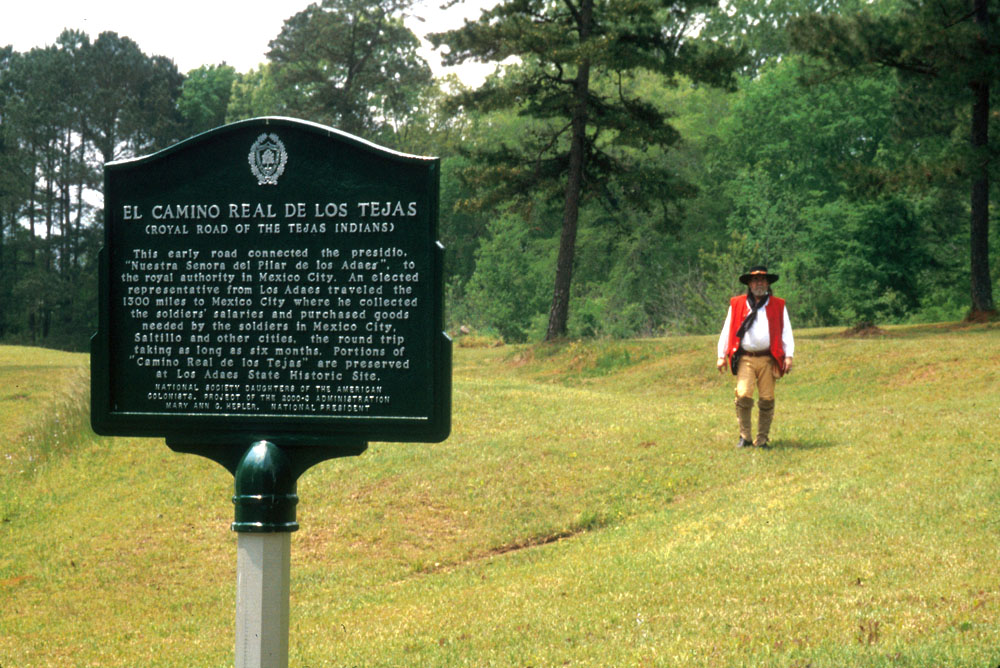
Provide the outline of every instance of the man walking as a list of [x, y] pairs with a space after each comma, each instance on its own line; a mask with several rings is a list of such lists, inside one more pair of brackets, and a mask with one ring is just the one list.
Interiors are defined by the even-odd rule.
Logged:
[[[794, 351], [794, 339], [785, 301], [772, 295], [770, 287], [780, 278], [775, 274], [769, 274], [765, 266], [755, 266], [738, 279], [748, 287], [747, 294], [731, 298], [730, 307], [718, 343], [717, 367], [720, 373], [728, 366], [737, 377], [735, 404], [740, 436], [737, 446], [741, 448], [754, 446], [769, 449], [769, 432], [774, 413], [776, 380], [791, 370]], [[758, 395], [758, 426], [756, 439], [752, 440], [752, 414], [755, 387]]]

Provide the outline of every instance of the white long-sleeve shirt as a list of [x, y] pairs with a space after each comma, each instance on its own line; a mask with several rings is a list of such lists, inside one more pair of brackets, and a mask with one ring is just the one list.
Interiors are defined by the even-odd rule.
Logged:
[[[758, 352], [768, 350], [770, 346], [770, 337], [765, 303], [758, 311], [756, 319], [749, 329], [744, 335], [741, 342], [741, 348], [750, 352]], [[782, 344], [786, 357], [794, 357], [794, 339], [791, 325], [786, 305], [783, 311]], [[718, 357], [725, 357], [732, 324], [732, 307], [730, 306], [718, 343]], [[736, 323], [737, 329], [742, 323]]]

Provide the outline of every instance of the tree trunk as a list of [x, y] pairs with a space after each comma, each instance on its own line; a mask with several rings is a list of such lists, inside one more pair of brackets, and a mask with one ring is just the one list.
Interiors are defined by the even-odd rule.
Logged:
[[[566, 336], [569, 310], [570, 289], [573, 269], [580, 203], [583, 180], [588, 107], [590, 61], [585, 57], [579, 66], [574, 86], [574, 105], [571, 122], [571, 141], [569, 157], [567, 185], [565, 193], [563, 221], [557, 263], [553, 297], [545, 340], [550, 341]], [[593, 0], [585, 0], [581, 4], [579, 18], [579, 33], [581, 45], [588, 39], [592, 22]]]
[[994, 310], [989, 261], [989, 159], [984, 154], [987, 149], [985, 139], [988, 122], [988, 106], [989, 86], [981, 84], [977, 86], [975, 108], [973, 114], [973, 146], [977, 156], [971, 192], [971, 220], [970, 225], [971, 263], [971, 296], [973, 312], [988, 312]]
[[[973, 103], [971, 137], [974, 161], [972, 177], [970, 237], [971, 251], [971, 290], [972, 314], [994, 311], [989, 261], [989, 169], [990, 163], [988, 141], [990, 102], [990, 87], [988, 81], [978, 81], [972, 84], [974, 98]], [[987, 11], [987, 0], [975, 0], [975, 20], [983, 34], [989, 29], [989, 19]], [[984, 34], [983, 43], [988, 43]]]

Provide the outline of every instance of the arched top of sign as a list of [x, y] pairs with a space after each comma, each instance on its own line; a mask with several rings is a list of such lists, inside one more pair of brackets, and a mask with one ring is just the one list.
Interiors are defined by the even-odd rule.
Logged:
[[157, 159], [168, 156], [175, 151], [182, 150], [190, 144], [201, 142], [218, 135], [244, 131], [247, 126], [260, 126], [265, 137], [281, 137], [281, 128], [294, 128], [328, 138], [336, 139], [353, 146], [395, 160], [420, 163], [438, 161], [437, 157], [414, 155], [394, 150], [332, 127], [304, 120], [279, 116], [268, 116], [239, 121], [212, 129], [191, 137], [159, 151], [148, 155], [108, 162], [106, 166], [112, 167]]

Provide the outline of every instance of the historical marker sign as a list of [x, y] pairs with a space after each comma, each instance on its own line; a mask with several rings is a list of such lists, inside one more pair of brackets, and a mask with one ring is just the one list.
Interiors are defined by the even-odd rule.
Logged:
[[442, 247], [437, 241], [439, 160], [395, 153], [329, 128], [290, 119], [266, 118], [224, 126], [147, 157], [108, 164], [105, 168], [106, 237], [101, 262], [99, 329], [92, 342], [92, 423], [97, 432], [112, 435], [160, 435], [185, 440], [244, 442], [260, 438], [306, 443], [333, 436], [359, 440], [440, 441], [450, 429], [450, 341], [443, 331]]

